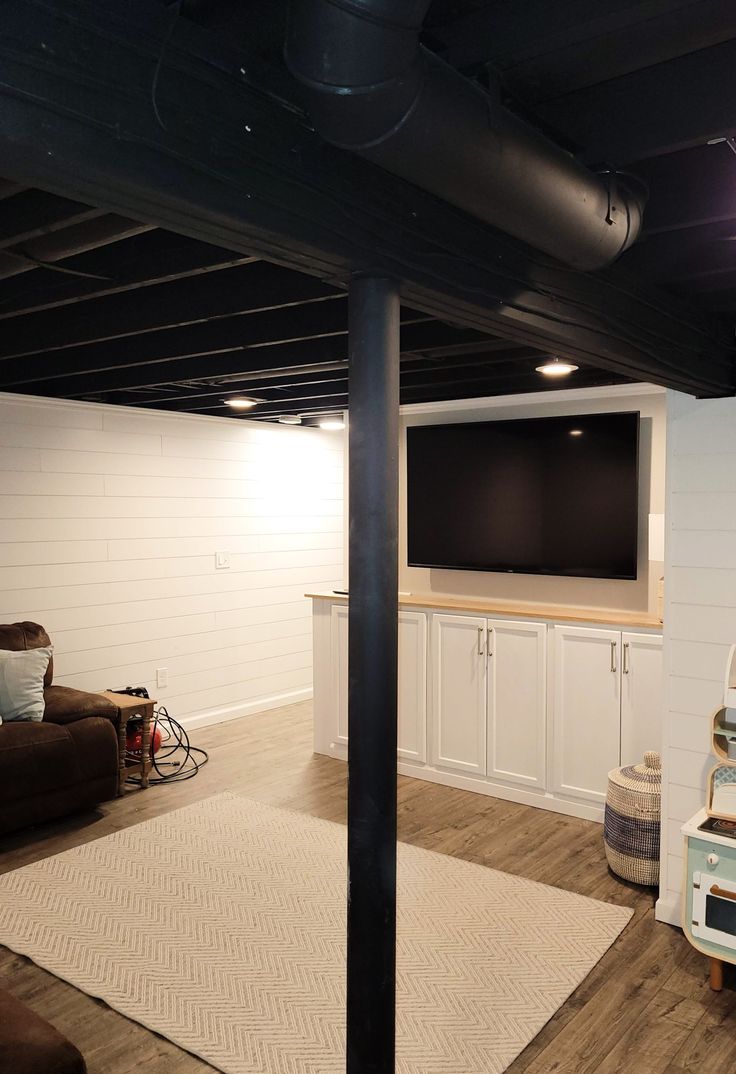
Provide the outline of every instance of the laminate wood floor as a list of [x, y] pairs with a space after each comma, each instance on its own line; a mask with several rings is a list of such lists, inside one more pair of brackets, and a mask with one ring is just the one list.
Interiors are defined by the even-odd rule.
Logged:
[[[708, 988], [706, 959], [695, 952], [677, 929], [653, 921], [654, 893], [617, 880], [607, 869], [600, 825], [406, 777], [399, 777], [399, 837], [406, 842], [633, 908], [636, 914], [624, 933], [572, 996], [509, 1068], [510, 1074], [683, 1074], [723, 1074], [736, 1070], [736, 996], [727, 973], [725, 990], [717, 995]], [[346, 769], [344, 763], [311, 753], [311, 704], [303, 703], [201, 730], [193, 735], [194, 742], [210, 751], [210, 762], [195, 779], [180, 784], [132, 792], [91, 812], [0, 840], [0, 872], [7, 871], [225, 790], [342, 823], [345, 819]], [[16, 955], [0, 947], [0, 983], [64, 1032], [85, 1054], [90, 1074], [205, 1074], [213, 1068]]]

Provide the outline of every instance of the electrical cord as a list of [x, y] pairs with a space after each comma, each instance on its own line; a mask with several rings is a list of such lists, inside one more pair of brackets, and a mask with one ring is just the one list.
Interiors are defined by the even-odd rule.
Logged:
[[[154, 710], [154, 718], [151, 728], [151, 772], [149, 776], [149, 785], [180, 782], [194, 777], [210, 758], [206, 750], [191, 745], [188, 734], [182, 725], [169, 715], [165, 707], [161, 706]], [[159, 750], [153, 754], [153, 745], [156, 729], [160, 730], [162, 741]], [[140, 762], [140, 754], [127, 751], [126, 756], [137, 762]], [[140, 785], [141, 777], [130, 776], [126, 781]]]

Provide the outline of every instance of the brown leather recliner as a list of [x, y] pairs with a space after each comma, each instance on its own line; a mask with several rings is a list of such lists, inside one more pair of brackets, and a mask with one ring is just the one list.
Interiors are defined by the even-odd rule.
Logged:
[[[60, 817], [72, 812], [88, 808], [117, 795], [119, 763], [117, 724], [118, 708], [103, 696], [53, 684], [53, 656], [44, 677], [44, 721], [13, 721], [0, 724], [0, 834]], [[52, 643], [43, 627], [31, 621], [0, 626], [0, 649], [17, 651], [47, 646]]]

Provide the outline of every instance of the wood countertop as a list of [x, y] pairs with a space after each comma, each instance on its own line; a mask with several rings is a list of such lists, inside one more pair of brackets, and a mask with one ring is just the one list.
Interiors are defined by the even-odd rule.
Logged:
[[[456, 597], [438, 594], [411, 594], [399, 594], [399, 607], [413, 607], [472, 613], [497, 616], [502, 615], [573, 623], [613, 625], [619, 627], [632, 627], [662, 630], [662, 623], [653, 615], [642, 612], [509, 602]], [[325, 600], [334, 603], [347, 603], [349, 597], [329, 591], [321, 592], [308, 592], [304, 596], [317, 600]]]

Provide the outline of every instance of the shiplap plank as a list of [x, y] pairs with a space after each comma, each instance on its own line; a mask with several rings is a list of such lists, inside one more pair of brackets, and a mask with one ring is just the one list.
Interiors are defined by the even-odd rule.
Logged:
[[668, 582], [671, 600], [676, 603], [694, 604], [712, 606], [736, 606], [736, 571], [705, 567], [672, 567], [668, 574]]
[[[193, 656], [219, 651], [228, 646], [240, 646], [307, 635], [311, 632], [312, 622], [310, 614], [297, 614], [292, 618], [283, 618], [283, 605], [268, 608], [266, 619], [259, 615], [257, 623], [228, 630], [213, 630], [205, 633], [156, 639], [155, 645], [148, 641], [138, 641], [108, 647], [65, 652], [62, 659], [57, 656], [57, 661], [65, 674], [79, 674], [85, 672], [98, 672], [105, 669], [115, 669], [119, 674], [121, 668], [134, 665], [153, 665], [155, 661], [171, 666], [173, 660], [179, 658], [188, 660]], [[280, 617], [275, 621], [269, 621], [277, 609]]]
[[693, 491], [673, 493], [671, 497], [670, 524], [675, 530], [719, 531], [736, 532], [736, 492], [718, 491]]
[[[251, 441], [218, 439], [191, 438], [177, 437], [164, 434], [162, 441], [162, 455], [183, 458], [237, 460], [260, 460], [269, 449], [269, 444]], [[308, 437], [299, 441], [299, 452], [306, 452], [311, 455], [328, 453], [333, 457], [332, 465], [341, 465], [343, 452], [340, 441], [332, 439], [326, 444], [323, 440], [317, 447]], [[304, 430], [308, 436], [310, 431]]]
[[674, 497], [681, 493], [707, 493], [711, 492], [724, 493], [736, 492], [736, 452], [725, 453], [695, 454], [678, 456], [672, 479], [672, 492]]
[[192, 689], [170, 696], [166, 703], [169, 710], [179, 718], [222, 707], [250, 702], [256, 703], [260, 700], [266, 701], [273, 696], [296, 690], [311, 688], [312, 678], [311, 667], [250, 679], [248, 683], [238, 682], [218, 686], [214, 688]]
[[[77, 652], [90, 652], [102, 648], [107, 649], [128, 644], [165, 641], [170, 642], [195, 634], [207, 636], [228, 628], [218, 621], [219, 613], [186, 616], [121, 624], [116, 624], [95, 628], [84, 627], [54, 632], [52, 639], [57, 655]], [[308, 602], [301, 600], [280, 604], [272, 604], [267, 607], [255, 607], [240, 609], [238, 613], [241, 619], [237, 627], [251, 627], [261, 623], [291, 622], [297, 618], [303, 618], [309, 607]], [[59, 662], [60, 673], [63, 673], [63, 663]]]
[[[310, 676], [312, 671], [312, 649], [265, 657], [251, 661], [241, 661], [237, 664], [219, 665], [210, 668], [198, 667], [178, 674], [174, 682], [170, 681], [167, 696], [175, 696], [201, 690], [218, 691], [221, 687], [236, 686], [267, 677], [278, 676], [296, 671], [304, 672]], [[59, 685], [72, 686], [78, 690], [97, 691], [100, 687], [100, 677], [96, 671], [77, 676], [59, 677]], [[118, 672], [118, 681], [124, 679], [127, 685], [129, 681], [139, 684], [141, 677], [134, 672], [126, 676], [125, 672]], [[153, 682], [152, 677], [142, 681]], [[155, 697], [156, 687], [153, 692]]]
[[[239, 681], [247, 682], [251, 678], [281, 669], [290, 670], [311, 666], [311, 634], [283, 637], [265, 642], [200, 652], [183, 657], [170, 658], [168, 662], [169, 686], [165, 691], [157, 690], [159, 701], [172, 692], [172, 683], [178, 691], [211, 683], [212, 687]], [[135, 684], [155, 680], [155, 665], [148, 660], [115, 667], [116, 681]], [[93, 691], [100, 688], [100, 671], [94, 669], [87, 672], [67, 673], [54, 677], [59, 684]], [[108, 676], [113, 669], [104, 669]]]
[[[160, 620], [154, 619], [124, 623], [114, 623], [97, 626], [65, 627], [51, 632], [55, 653], [61, 654], [72, 651], [85, 650], [144, 640], [153, 641], [159, 638], [168, 638], [190, 634], [202, 634], [214, 629], [216, 625], [214, 613], [207, 614], [192, 614]], [[63, 665], [59, 672], [63, 673]]]
[[123, 453], [127, 455], [143, 455], [155, 457], [161, 455], [161, 438], [156, 434], [125, 436], [96, 429], [86, 429], [69, 424], [60, 429], [52, 423], [29, 426], [12, 422], [0, 425], [0, 447], [29, 448], [62, 455], [65, 451], [69, 453], [71, 465], [74, 455], [80, 463], [86, 453]]
[[713, 767], [715, 760], [710, 753], [703, 753], [671, 747], [668, 756], [668, 777], [675, 784], [682, 787], [689, 787], [699, 791], [704, 786], [708, 773]]
[[669, 783], [669, 801], [668, 818], [684, 822], [689, 819], [704, 805], [703, 788], [679, 784], [672, 781], [667, 768], [667, 776]]
[[342, 533], [337, 529], [331, 532], [267, 534], [253, 533], [249, 524], [245, 524], [241, 518], [224, 516], [200, 517], [187, 520], [184, 534], [182, 520], [168, 517], [128, 518], [13, 518], [0, 516], [0, 541], [100, 539], [114, 541], [177, 538], [181, 540], [210, 541], [201, 545], [203, 554], [209, 554], [221, 546], [221, 539], [232, 536], [250, 540], [249, 550], [301, 550], [342, 547]]
[[724, 675], [729, 648], [727, 644], [680, 640], [673, 638], [668, 645], [670, 674], [715, 681]]
[[[335, 464], [326, 465], [323, 459], [314, 459], [308, 456], [297, 461], [286, 460], [279, 466], [275, 466], [272, 460], [235, 461], [188, 458], [185, 464], [178, 458], [137, 454], [48, 450], [40, 453], [40, 468], [46, 472], [100, 474], [114, 476], [140, 476], [179, 479], [186, 468], [187, 479], [196, 478], [211, 480], [237, 480], [253, 490], [255, 495], [262, 495], [272, 481], [294, 489], [303, 481], [323, 491], [325, 496], [334, 495], [336, 487], [340, 496], [342, 487], [342, 466]], [[318, 465], [315, 474], [315, 461]]]
[[[174, 498], [188, 495], [203, 499], [236, 498], [243, 500], [245, 514], [255, 514], [261, 517], [273, 515], [289, 515], [296, 511], [307, 516], [318, 514], [341, 514], [341, 500], [335, 499], [325, 504], [315, 503], [314, 499], [319, 482], [315, 479], [306, 483], [297, 479], [282, 482], [256, 482], [237, 479], [202, 479], [185, 476], [174, 478], [110, 476], [104, 476], [105, 494], [114, 497], [139, 497]], [[330, 485], [330, 494], [334, 494], [334, 485]]]
[[300, 553], [304, 558], [303, 564], [297, 564], [298, 553], [289, 553], [293, 565], [280, 568], [275, 566], [276, 556], [238, 557], [252, 564], [249, 568], [212, 571], [193, 576], [139, 580], [126, 579], [115, 582], [85, 585], [70, 585], [17, 590], [0, 590], [0, 616], [7, 617], [22, 609], [27, 613], [45, 613], [53, 610], [102, 606], [112, 607], [117, 604], [161, 600], [173, 597], [191, 597], [205, 595], [234, 595], [254, 588], [254, 580], [260, 581], [260, 588], [267, 588], [271, 581], [280, 585], [288, 581], [301, 586], [306, 567], [325, 566], [330, 579], [339, 571], [332, 552], [320, 553]]
[[104, 478], [97, 475], [81, 475], [51, 474], [40, 472], [16, 472], [0, 470], [0, 495], [30, 495], [39, 497], [90, 496], [98, 496], [104, 494]]
[[730, 607], [706, 606], [672, 603], [668, 609], [669, 635], [675, 639], [717, 643], [730, 645], [736, 641], [736, 608]]
[[733, 419], [733, 399], [724, 400], [700, 400], [685, 412], [679, 413], [676, 417], [676, 438], [672, 445], [671, 452], [673, 456], [713, 454], [736, 454], [736, 424]]
[[[116, 518], [131, 520], [139, 518], [165, 518], [190, 520], [219, 517], [248, 517], [248, 531], [255, 533], [289, 533], [334, 531], [341, 530], [341, 517], [332, 514], [326, 518], [316, 515], [308, 517], [295, 511], [292, 515], [256, 517], [249, 502], [238, 498], [225, 497], [204, 499], [192, 497], [174, 497], [162, 499], [151, 496], [127, 497], [105, 497], [103, 492], [92, 496], [67, 494], [57, 497], [49, 497], [26, 490], [19, 495], [5, 494], [0, 490], [0, 516], [11, 518]], [[99, 482], [103, 480], [99, 475], [89, 479]]]
[[670, 675], [669, 681], [670, 699], [670, 712], [688, 713], [695, 716], [706, 716], [710, 714], [722, 703], [723, 691], [723, 684], [721, 680], [707, 680], [674, 675]]
[[712, 722], [709, 716], [695, 717], [691, 714], [672, 711], [670, 715], [670, 745], [675, 748], [692, 751], [704, 755], [710, 751], [711, 741]]
[[[292, 602], [303, 596], [305, 585], [321, 585], [334, 578], [328, 569], [313, 568], [303, 570], [306, 582], [292, 580], [292, 584], [278, 584], [284, 579], [274, 578], [272, 585], [264, 584], [261, 576], [255, 577], [252, 587], [218, 593], [211, 592], [181, 596], [159, 597], [108, 604], [58, 609], [38, 609], [37, 616], [50, 633], [61, 629], [90, 627], [140, 622], [155, 619], [176, 618], [190, 614], [203, 614], [268, 606], [272, 603]], [[6, 612], [6, 618], [12, 622], [24, 618], [22, 609]]]
[[707, 568], [731, 571], [736, 570], [736, 534], [731, 531], [709, 531], [693, 529], [689, 530], [674, 529], [670, 541], [669, 565], [673, 567]]
[[60, 565], [79, 562], [102, 561], [107, 559], [107, 542], [103, 541], [82, 541], [52, 542], [0, 543], [0, 566], [25, 566], [35, 564], [53, 564]]
[[41, 452], [34, 448], [12, 448], [0, 446], [0, 470], [23, 472], [41, 470]]
[[41, 426], [46, 428], [53, 427], [58, 429], [68, 427], [78, 430], [102, 430], [103, 425], [102, 410], [88, 405], [56, 404], [0, 392], [0, 429], [12, 424], [27, 427]]
[[204, 537], [174, 537], [116, 540], [109, 541], [109, 559], [114, 560], [126, 560], [176, 558], [199, 556], [213, 556], [218, 549], [226, 549], [234, 557], [238, 557], [240, 569], [250, 570], [267, 569], [282, 565], [289, 566], [288, 559], [298, 556], [303, 564], [335, 561], [336, 546], [312, 550], [305, 547], [297, 550], [272, 548], [267, 549], [268, 541], [260, 536], [230, 534]]
[[[27, 566], [0, 567], [0, 591], [21, 588], [25, 590], [55, 588], [61, 580], [67, 585], [83, 586], [115, 581], [195, 577], [205, 575], [214, 577], [214, 556], [207, 556], [160, 559], [122, 560], [96, 562], [68, 563], [64, 565], [63, 579], [60, 579], [59, 569], [56, 564], [39, 564]], [[337, 576], [341, 575], [342, 570], [340, 549], [336, 549], [333, 559]]]

